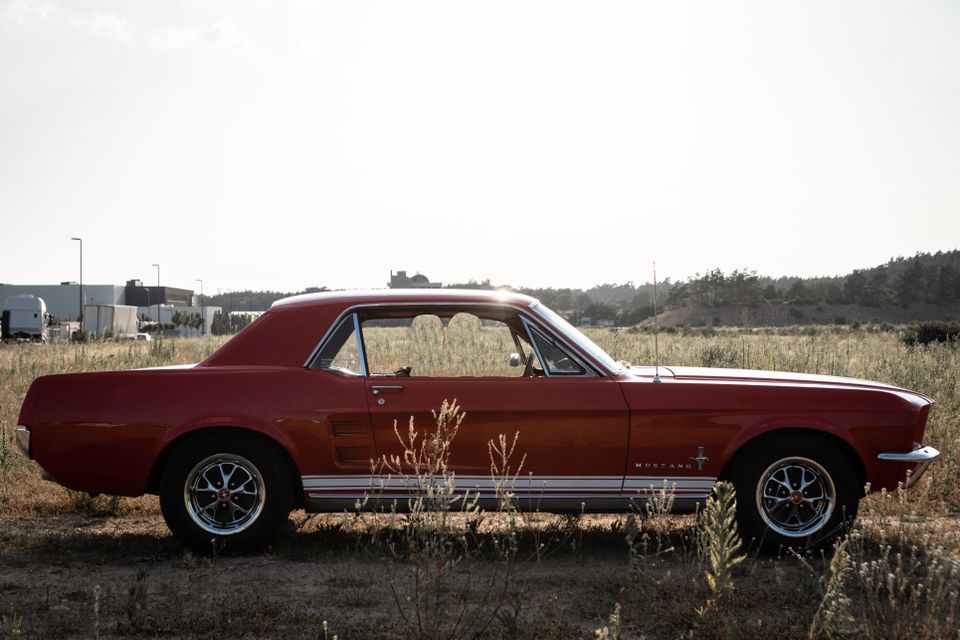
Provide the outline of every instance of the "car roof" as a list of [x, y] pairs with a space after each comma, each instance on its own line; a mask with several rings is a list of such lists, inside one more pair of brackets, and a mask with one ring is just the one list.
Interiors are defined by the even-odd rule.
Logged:
[[384, 290], [320, 292], [289, 297], [277, 301], [264, 313], [202, 362], [200, 366], [300, 366], [316, 346], [325, 331], [345, 310], [356, 307], [379, 305], [416, 305], [420, 304], [481, 305], [509, 306], [521, 310], [536, 304], [536, 300], [528, 296], [511, 292], [483, 290], [429, 289], [382, 289]]
[[537, 303], [536, 299], [526, 295], [508, 291], [494, 290], [448, 289], [382, 289], [378, 290], [350, 290], [312, 293], [293, 296], [278, 300], [272, 304], [271, 308], [294, 306], [324, 306], [332, 304], [349, 306], [367, 304], [398, 303], [477, 303], [486, 304], [493, 303], [517, 306], [531, 306]]

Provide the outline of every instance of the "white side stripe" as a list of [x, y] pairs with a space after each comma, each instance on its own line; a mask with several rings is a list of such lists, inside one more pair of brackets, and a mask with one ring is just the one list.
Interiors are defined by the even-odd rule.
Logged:
[[[517, 478], [509, 488], [516, 493], [544, 493], [582, 491], [601, 493], [641, 493], [667, 491], [685, 495], [690, 493], [705, 494], [709, 493], [716, 481], [716, 477], [658, 476], [525, 476]], [[304, 490], [334, 493], [353, 493], [408, 490], [416, 486], [416, 477], [376, 476], [352, 474], [338, 475], [318, 475], [302, 476]], [[497, 488], [500, 483], [489, 476], [469, 475], [455, 475], [452, 479], [455, 487], [465, 490], [491, 491]]]

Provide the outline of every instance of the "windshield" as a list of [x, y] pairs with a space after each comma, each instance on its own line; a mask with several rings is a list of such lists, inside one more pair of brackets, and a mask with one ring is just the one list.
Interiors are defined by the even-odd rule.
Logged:
[[614, 373], [620, 373], [625, 369], [611, 358], [608, 354], [586, 336], [574, 327], [559, 315], [541, 303], [537, 302], [532, 306], [533, 310], [546, 320], [567, 339], [592, 357], [610, 371]]

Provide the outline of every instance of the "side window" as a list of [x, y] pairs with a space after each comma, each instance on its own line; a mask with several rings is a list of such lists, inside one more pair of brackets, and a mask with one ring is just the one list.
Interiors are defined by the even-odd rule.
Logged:
[[555, 342], [533, 327], [527, 326], [534, 341], [542, 364], [549, 375], [582, 375], [586, 373], [583, 367]]
[[342, 375], [355, 376], [361, 375], [363, 371], [355, 328], [354, 314], [352, 314], [343, 319], [327, 340], [310, 367], [323, 371], [328, 371]]
[[516, 349], [510, 327], [501, 320], [479, 317], [469, 312], [458, 312], [450, 315], [426, 312], [407, 317], [375, 318], [362, 321], [363, 342], [370, 374], [423, 377], [520, 377], [524, 369], [511, 364], [511, 355]]

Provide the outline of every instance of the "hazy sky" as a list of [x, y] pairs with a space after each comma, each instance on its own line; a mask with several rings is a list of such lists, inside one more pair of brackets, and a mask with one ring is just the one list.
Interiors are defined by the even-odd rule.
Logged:
[[221, 289], [385, 286], [391, 268], [418, 271], [445, 282], [487, 278], [515, 285], [589, 286], [601, 282], [647, 281], [655, 259], [661, 276], [683, 277], [712, 268], [750, 267], [769, 275], [833, 275], [902, 255], [960, 247], [960, 2], [520, 2], [285, 2], [217, 0], [75, 2], [14, 0], [0, 7], [0, 282], [45, 283], [78, 278], [77, 235], [84, 237], [84, 282], [155, 281], [154, 263], [161, 263], [163, 284], [193, 288], [202, 277], [207, 294]]

